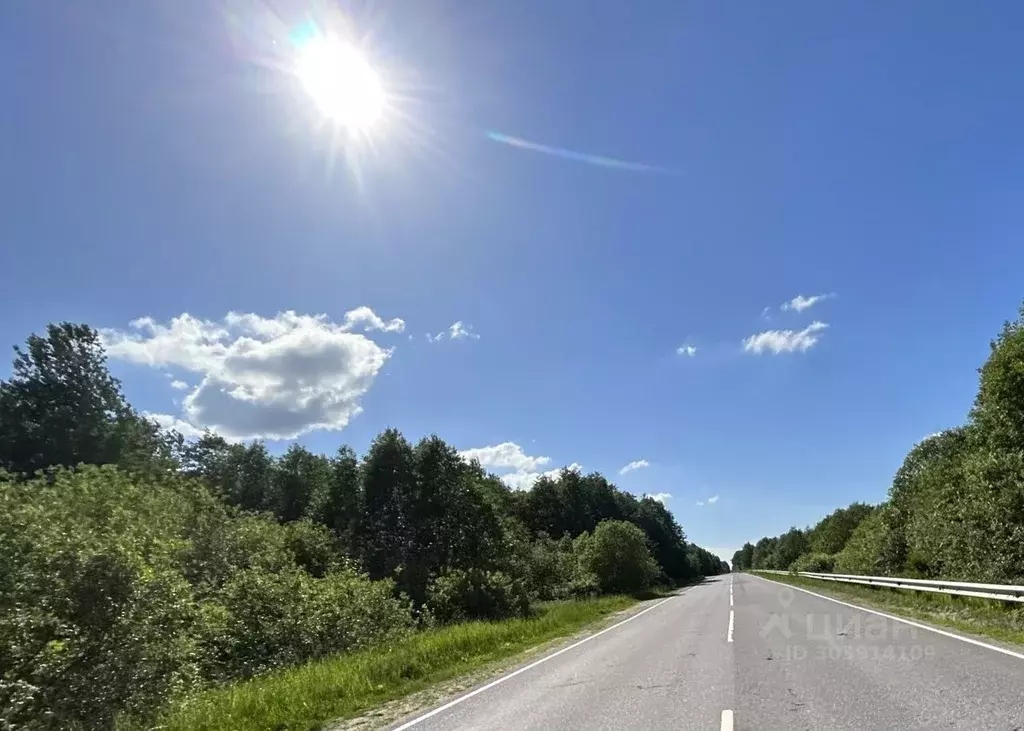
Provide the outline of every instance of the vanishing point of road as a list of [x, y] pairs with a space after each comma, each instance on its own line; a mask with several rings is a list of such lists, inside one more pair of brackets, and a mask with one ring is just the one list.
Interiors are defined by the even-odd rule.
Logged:
[[1024, 730], [1024, 652], [956, 636], [743, 573], [713, 578], [667, 599], [650, 602], [638, 612], [596, 634], [496, 678], [432, 710], [396, 722], [392, 731], [453, 731], [467, 729], [553, 731], [616, 731], [620, 730], [727, 731], [917, 729]]

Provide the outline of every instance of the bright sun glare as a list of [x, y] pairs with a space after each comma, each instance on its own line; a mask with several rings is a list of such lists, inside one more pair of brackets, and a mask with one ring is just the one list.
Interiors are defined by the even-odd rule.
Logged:
[[351, 45], [318, 36], [305, 42], [299, 52], [296, 72], [303, 85], [324, 114], [353, 133], [368, 133], [380, 119], [385, 109], [386, 97], [380, 78], [360, 52]]

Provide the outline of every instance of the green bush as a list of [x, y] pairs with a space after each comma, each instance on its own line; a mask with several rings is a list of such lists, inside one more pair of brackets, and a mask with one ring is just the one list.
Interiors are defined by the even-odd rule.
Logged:
[[346, 652], [401, 637], [411, 629], [412, 619], [408, 605], [394, 597], [392, 584], [386, 581], [372, 582], [350, 570], [340, 570], [317, 579], [298, 567], [275, 573], [258, 568], [240, 570], [225, 586], [215, 601], [204, 605], [203, 645], [208, 662], [207, 675], [220, 678], [247, 677], [272, 669], [327, 655]]
[[9, 573], [0, 601], [0, 669], [9, 697], [2, 699], [11, 724], [28, 728], [65, 728], [77, 722], [90, 729], [108, 726], [118, 709], [139, 710], [153, 705], [170, 692], [190, 685], [196, 677], [195, 646], [191, 633], [198, 617], [191, 590], [175, 560], [184, 543], [174, 524], [183, 511], [183, 498], [169, 490], [142, 490], [114, 468], [87, 468], [78, 473], [56, 472], [51, 485], [42, 480], [22, 484], [0, 483], [0, 562]]
[[835, 556], [825, 553], [818, 552], [805, 554], [801, 556], [789, 566], [789, 571], [800, 572], [815, 572], [819, 573], [832, 572], [835, 564]]
[[[120, 713], [143, 715], [207, 680], [222, 680], [329, 654], [350, 651], [405, 635], [413, 624], [408, 604], [395, 598], [392, 582], [373, 582], [344, 565], [333, 549], [327, 531], [307, 524], [284, 526], [227, 508], [196, 483], [173, 478], [144, 482], [109, 467], [83, 467], [78, 472], [56, 471], [50, 478], [18, 483], [0, 479], [0, 643], [0, 728], [47, 729], [106, 729]], [[301, 567], [323, 573], [318, 579]]]
[[599, 523], [592, 534], [584, 534], [576, 539], [575, 548], [583, 572], [594, 576], [600, 589], [606, 593], [627, 593], [640, 591], [650, 587], [661, 570], [650, 551], [645, 533], [630, 522], [609, 520]]
[[441, 574], [428, 586], [427, 608], [435, 620], [442, 624], [470, 620], [493, 620], [519, 616], [526, 616], [529, 612], [529, 597], [522, 583], [501, 572], [456, 569]]

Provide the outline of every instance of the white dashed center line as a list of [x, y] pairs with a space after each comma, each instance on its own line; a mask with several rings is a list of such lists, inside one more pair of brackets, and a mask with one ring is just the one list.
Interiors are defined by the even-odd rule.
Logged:
[[733, 731], [734, 727], [733, 718], [733, 711], [727, 709], [722, 711], [721, 718], [721, 731]]

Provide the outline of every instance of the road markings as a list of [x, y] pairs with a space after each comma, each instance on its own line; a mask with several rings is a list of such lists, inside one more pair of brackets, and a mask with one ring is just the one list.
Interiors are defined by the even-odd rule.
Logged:
[[508, 674], [500, 677], [489, 683], [409, 721], [392, 731], [404, 731], [475, 696], [536, 667], [560, 655], [576, 648], [649, 612], [676, 597], [669, 597], [613, 625], [580, 640], [566, 647], [556, 651]]
[[731, 609], [729, 616], [729, 624], [728, 629], [727, 642], [733, 642], [734, 622], [734, 610]]
[[729, 595], [730, 607], [733, 607], [734, 605], [733, 588], [733, 584], [730, 580]]
[[778, 582], [758, 575], [757, 578], [784, 586], [854, 609], [883, 617], [967, 643], [986, 648], [1024, 661], [1024, 654], [1002, 647], [990, 644], [971, 638], [960, 635], [900, 617], [846, 602], [783, 582]]
[[734, 726], [733, 717], [733, 711], [727, 709], [722, 711], [721, 718], [721, 731], [733, 731]]

